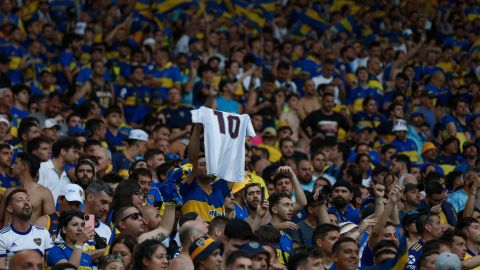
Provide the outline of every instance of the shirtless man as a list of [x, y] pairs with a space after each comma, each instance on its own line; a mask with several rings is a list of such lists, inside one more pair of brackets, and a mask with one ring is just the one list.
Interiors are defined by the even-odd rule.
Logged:
[[[37, 220], [40, 216], [51, 214], [55, 212], [55, 209], [53, 197], [50, 191], [46, 188], [38, 184], [35, 180], [39, 170], [40, 164], [40, 160], [31, 154], [23, 152], [17, 155], [15, 162], [12, 166], [12, 177], [19, 179], [19, 187], [24, 188], [28, 192], [32, 206], [32, 215], [31, 220]], [[10, 216], [6, 214], [6, 210], [5, 199], [14, 188], [10, 188], [5, 191], [0, 207], [0, 215], [2, 226], [8, 225], [10, 221]]]
[[321, 105], [316, 91], [314, 82], [311, 80], [306, 80], [304, 83], [303, 89], [305, 94], [305, 96], [300, 99], [299, 104], [299, 108], [298, 112], [300, 119], [301, 120], [302, 120], [309, 114], [313, 111], [320, 109]]
[[171, 261], [168, 270], [194, 270], [194, 265], [190, 257], [189, 252], [189, 248], [192, 243], [197, 239], [207, 234], [209, 232], [204, 225], [196, 220], [189, 220], [182, 225], [180, 229], [179, 235], [182, 246], [181, 253]]

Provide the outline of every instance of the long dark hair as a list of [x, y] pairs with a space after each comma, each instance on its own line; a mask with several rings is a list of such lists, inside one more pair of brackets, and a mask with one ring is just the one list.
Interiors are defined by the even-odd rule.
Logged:
[[119, 236], [115, 238], [115, 239], [111, 245], [111, 247], [109, 250], [109, 254], [112, 254], [113, 247], [118, 244], [122, 244], [126, 246], [131, 254], [133, 256], [135, 248], [138, 244], [137, 239], [134, 237], [130, 235], [124, 234], [120, 234]]
[[146, 269], [144, 265], [143, 260], [146, 259], [150, 260], [157, 249], [158, 247], [162, 247], [166, 250], [165, 246], [163, 245], [161, 241], [154, 239], [150, 239], [143, 242], [135, 248], [135, 250], [133, 260], [133, 265], [132, 269], [138, 270], [142, 270]]
[[84, 218], [84, 213], [80, 211], [71, 211], [69, 212], [63, 212], [60, 217], [60, 221], [59, 228], [60, 228], [59, 233], [63, 240], [66, 242], [66, 237], [62, 230], [63, 228], [68, 226], [69, 222], [75, 217], [77, 217], [81, 219], [82, 221]]
[[121, 182], [120, 182], [116, 189], [112, 200], [111, 209], [111, 213], [113, 213], [117, 210], [123, 207], [132, 205], [132, 197], [134, 193], [138, 192], [142, 192], [141, 187], [136, 181], [132, 180], [126, 180]]

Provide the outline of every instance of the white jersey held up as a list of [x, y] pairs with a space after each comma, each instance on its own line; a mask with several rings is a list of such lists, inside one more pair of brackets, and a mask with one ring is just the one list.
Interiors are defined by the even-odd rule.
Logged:
[[255, 132], [251, 123], [250, 118], [247, 114], [241, 115], [213, 110], [202, 106], [196, 110], [192, 110], [192, 122], [202, 124], [204, 128], [204, 137], [205, 155], [207, 166], [207, 173], [211, 174], [231, 182], [241, 182], [244, 180], [245, 160], [245, 136], [255, 137]]

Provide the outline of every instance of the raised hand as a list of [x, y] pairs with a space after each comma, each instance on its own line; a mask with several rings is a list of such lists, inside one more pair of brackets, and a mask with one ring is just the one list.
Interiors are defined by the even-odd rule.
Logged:
[[375, 184], [373, 188], [375, 196], [377, 199], [382, 198], [384, 197], [385, 193], [385, 188], [384, 186], [380, 184]]

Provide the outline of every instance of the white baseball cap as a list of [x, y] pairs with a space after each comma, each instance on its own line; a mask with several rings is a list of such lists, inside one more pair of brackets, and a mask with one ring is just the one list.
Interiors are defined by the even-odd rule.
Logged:
[[60, 128], [60, 126], [57, 121], [58, 120], [52, 119], [54, 118], [50, 118], [45, 120], [43, 128], [45, 129], [49, 129], [55, 127], [58, 129]]
[[135, 140], [148, 141], [148, 134], [144, 131], [140, 129], [131, 129], [129, 133], [128, 139]]
[[408, 131], [407, 124], [407, 122], [405, 120], [401, 119], [397, 119], [396, 121], [395, 119], [394, 126], [392, 132], [401, 131]]
[[66, 200], [70, 202], [77, 201], [83, 204], [84, 200], [83, 196], [84, 196], [83, 188], [76, 184], [68, 184], [64, 186], [64, 187], [61, 191], [61, 192], [59, 196], [64, 196]]
[[8, 128], [10, 125], [10, 123], [8, 119], [5, 115], [1, 114], [0, 115], [0, 122], [2, 122], [6, 124]]

